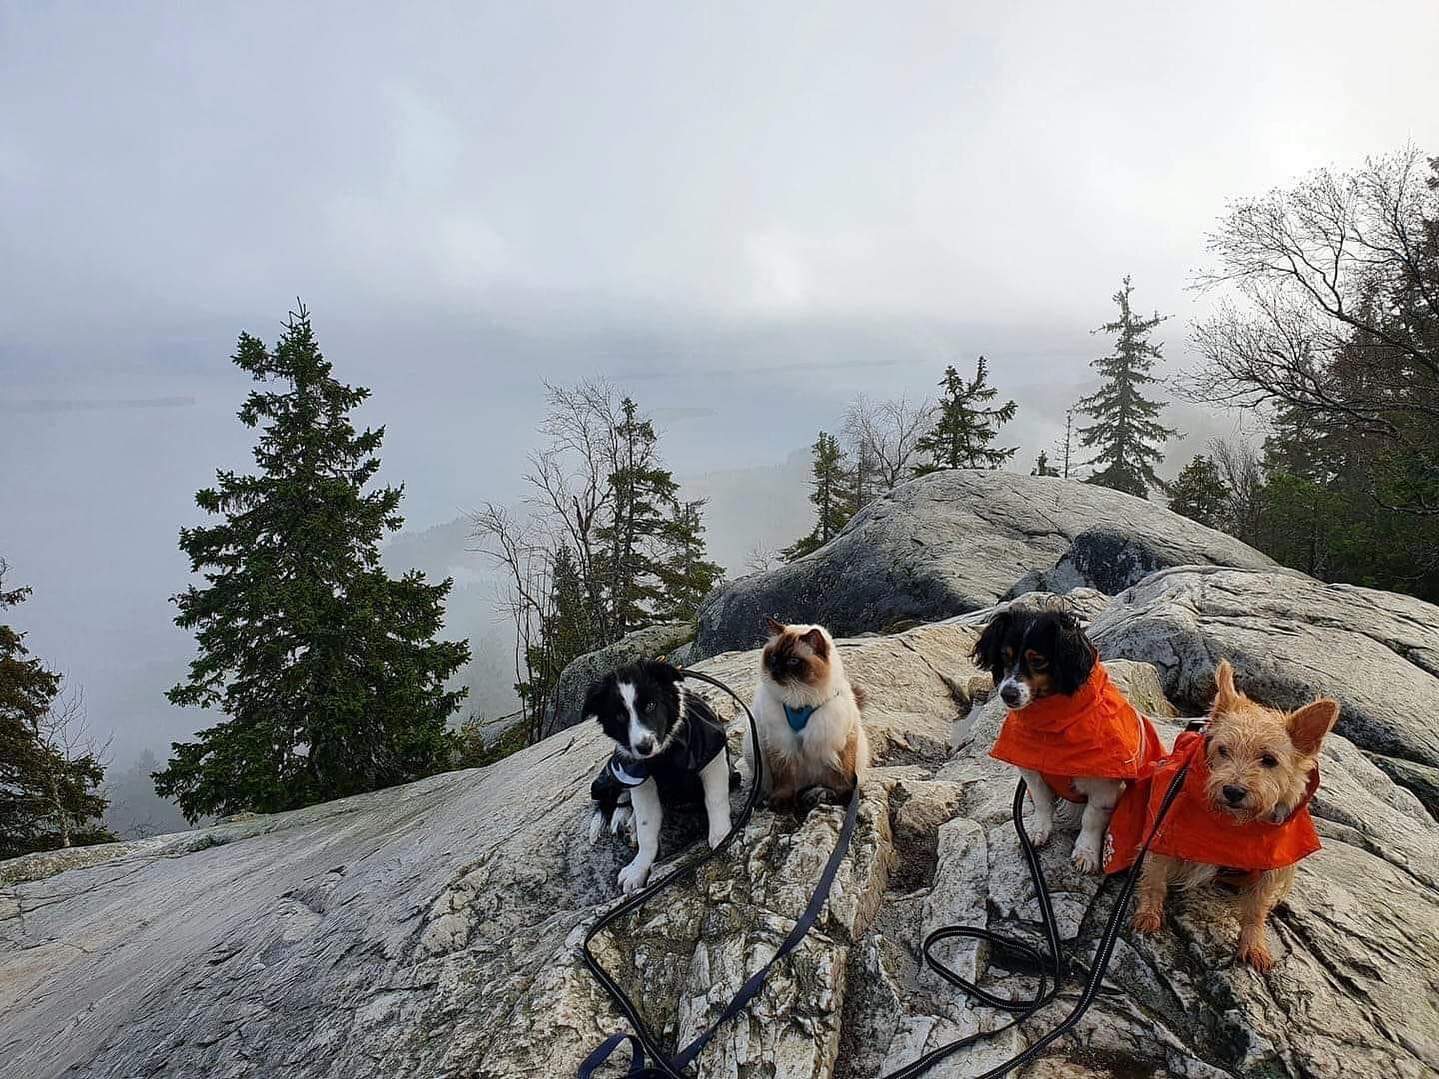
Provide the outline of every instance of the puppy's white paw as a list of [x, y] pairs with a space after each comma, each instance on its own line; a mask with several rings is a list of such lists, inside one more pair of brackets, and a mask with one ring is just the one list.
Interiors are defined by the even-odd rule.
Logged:
[[597, 842], [605, 823], [604, 814], [597, 810], [592, 815], [590, 820], [588, 832], [590, 844], [593, 845]]
[[637, 858], [619, 871], [617, 879], [619, 885], [623, 893], [630, 894], [643, 888], [647, 880], [651, 867], [649, 863]]
[[632, 836], [633, 830], [633, 811], [629, 806], [619, 805], [613, 811], [610, 822], [611, 834], [618, 835], [623, 830]]
[[1094, 874], [1098, 872], [1100, 867], [1100, 857], [1098, 848], [1082, 836], [1076, 841], [1072, 854], [1072, 863], [1082, 872], [1088, 874]]
[[711, 820], [709, 824], [708, 844], [711, 849], [717, 848], [730, 831], [731, 823], [727, 816], [718, 820]]

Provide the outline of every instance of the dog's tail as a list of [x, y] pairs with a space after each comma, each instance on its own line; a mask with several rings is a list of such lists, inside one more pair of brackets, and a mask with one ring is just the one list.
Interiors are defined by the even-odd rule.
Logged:
[[851, 688], [856, 704], [859, 709], [863, 710], [867, 701], [867, 694], [863, 687], [852, 683]]

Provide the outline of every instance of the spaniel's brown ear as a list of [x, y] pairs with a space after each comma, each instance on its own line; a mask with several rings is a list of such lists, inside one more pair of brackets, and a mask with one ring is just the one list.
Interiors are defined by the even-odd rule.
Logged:
[[1337, 722], [1340, 711], [1339, 703], [1328, 698], [1316, 700], [1287, 716], [1286, 724], [1291, 742], [1303, 755], [1310, 756], [1317, 753], [1325, 737]]
[[1212, 709], [1212, 713], [1216, 715], [1233, 707], [1237, 702], [1240, 696], [1235, 686], [1233, 668], [1226, 657], [1220, 660], [1215, 672], [1216, 687], [1216, 695]]
[[801, 640], [806, 642], [818, 658], [827, 659], [829, 652], [829, 644], [823, 631], [816, 626], [801, 636]]
[[769, 636], [773, 637], [783, 635], [787, 627], [774, 616], [766, 616], [766, 628]]

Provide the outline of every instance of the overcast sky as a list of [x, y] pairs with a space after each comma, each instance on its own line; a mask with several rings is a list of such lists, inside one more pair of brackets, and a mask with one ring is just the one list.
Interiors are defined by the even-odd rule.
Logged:
[[1224, 200], [1412, 142], [1439, 152], [1439, 3], [827, 4], [46, 4], [0, 0], [0, 553], [36, 595], [15, 617], [37, 652], [87, 686], [92, 722], [117, 729], [118, 757], [175, 733], [159, 695], [190, 648], [167, 603], [187, 574], [175, 537], [216, 466], [245, 465], [248, 437], [233, 416], [247, 387], [227, 361], [242, 328], [272, 340], [295, 295], [303, 296], [340, 377], [374, 389], [365, 419], [386, 424], [385, 477], [406, 482], [411, 525], [442, 523], [486, 498], [510, 499], [542, 405], [539, 380], [605, 373], [631, 388], [666, 428], [666, 455], [681, 474], [775, 464], [813, 439], [855, 392], [928, 391], [945, 363], [988, 353], [999, 385], [1022, 401], [1014, 431], [1026, 469], [1084, 380], [1121, 274], [1134, 275], [1138, 306], [1175, 314], [1163, 332], [1170, 367], [1185, 365], [1185, 321], [1203, 301], [1183, 291]]

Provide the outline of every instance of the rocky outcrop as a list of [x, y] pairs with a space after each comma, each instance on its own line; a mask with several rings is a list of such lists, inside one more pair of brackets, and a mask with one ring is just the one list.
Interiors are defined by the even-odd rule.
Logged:
[[1161, 566], [1192, 564], [1269, 568], [1272, 560], [1227, 535], [1204, 527], [1151, 502], [1101, 487], [1049, 477], [1029, 477], [1003, 471], [945, 471], [907, 482], [863, 509], [831, 543], [797, 562], [727, 584], [708, 597], [699, 614], [697, 653], [703, 657], [730, 649], [753, 647], [760, 639], [766, 614], [790, 621], [822, 622], [841, 635], [888, 631], [916, 621], [932, 621], [986, 607], [1017, 591], [1042, 590], [1062, 592], [1086, 584], [1111, 593]]
[[577, 657], [564, 668], [557, 682], [553, 707], [546, 721], [545, 732], [551, 734], [579, 723], [585, 695], [593, 683], [611, 670], [635, 660], [665, 656], [689, 642], [694, 637], [694, 627], [687, 623], [665, 623], [633, 631], [615, 643]]
[[1439, 608], [1411, 597], [1346, 585], [1325, 584], [1289, 570], [1260, 572], [1210, 568], [1187, 568], [1157, 573], [1121, 595], [1092, 623], [1090, 634], [1105, 654], [1147, 661], [1159, 670], [1169, 697], [1187, 707], [1201, 710], [1214, 695], [1213, 669], [1220, 656], [1229, 657], [1250, 693], [1279, 707], [1293, 708], [1321, 694], [1335, 697], [1343, 706], [1337, 731], [1368, 752], [1389, 775], [1412, 785], [1431, 807], [1439, 803], [1439, 652]]
[[1069, 549], [1051, 569], [1029, 573], [1011, 589], [1010, 596], [1038, 590], [1065, 595], [1076, 589], [1091, 589], [1111, 596], [1132, 586], [1158, 570], [1188, 565], [1214, 565], [1269, 569], [1275, 565], [1270, 559], [1229, 537], [1230, 547], [1215, 546], [1211, 531], [1183, 518], [1183, 526], [1170, 532], [1154, 533], [1109, 525], [1088, 528], [1077, 535]]
[[[273, 817], [253, 817], [188, 834], [3, 863], [0, 878], [0, 1078], [108, 1076], [566, 1076], [604, 1035], [624, 1026], [574, 952], [582, 931], [615, 896], [615, 875], [630, 853], [617, 837], [592, 848], [582, 839], [589, 780], [608, 752], [599, 731], [577, 726], [492, 766]], [[918, 966], [918, 944], [930, 927], [961, 921], [1034, 935], [1035, 906], [1008, 818], [1015, 776], [985, 755], [1001, 715], [995, 703], [964, 712], [952, 689], [978, 676], [965, 659], [976, 629], [939, 623], [896, 635], [841, 642], [848, 668], [873, 701], [867, 717], [880, 762], [866, 784], [858, 832], [821, 921], [748, 1009], [714, 1040], [697, 1067], [701, 1076], [874, 1079], [943, 1040], [1002, 1025], [1008, 1018], [968, 1002]], [[1232, 963], [1235, 926], [1222, 903], [1199, 895], [1177, 905], [1165, 934], [1120, 943], [1105, 996], [1033, 1076], [1422, 1076], [1439, 1068], [1439, 823], [1343, 738], [1334, 738], [1324, 757], [1324, 785], [1314, 806], [1326, 849], [1303, 865], [1295, 894], [1273, 922], [1278, 967], [1265, 977]], [[673, 1042], [686, 1042], [766, 957], [803, 907], [836, 836], [841, 810], [821, 805], [798, 817], [759, 811], [731, 850], [600, 938], [601, 956]], [[1068, 866], [1073, 820], [1043, 853], [1064, 933], [1086, 957], [1112, 892]], [[968, 1076], [1008, 1055], [1055, 1021], [1058, 1004], [1026, 1025], [954, 1058], [931, 1075]], [[1157, 674], [1145, 664], [1113, 662], [1114, 677], [1149, 712], [1170, 714]], [[978, 952], [953, 958], [999, 992], [1028, 991], [1028, 978]], [[729, 653], [703, 665], [748, 696], [756, 655]], [[697, 820], [672, 820], [661, 848], [672, 859], [700, 832]], [[734, 705], [702, 686], [723, 716], [734, 717]]]

